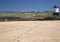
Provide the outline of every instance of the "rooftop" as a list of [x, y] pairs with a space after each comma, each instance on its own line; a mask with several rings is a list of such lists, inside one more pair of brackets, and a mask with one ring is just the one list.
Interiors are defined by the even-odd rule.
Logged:
[[57, 4], [56, 6], [55, 4], [53, 8], [58, 8]]

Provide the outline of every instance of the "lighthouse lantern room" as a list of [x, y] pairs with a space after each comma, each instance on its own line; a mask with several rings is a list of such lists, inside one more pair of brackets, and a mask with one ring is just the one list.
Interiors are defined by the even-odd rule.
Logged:
[[59, 14], [59, 7], [56, 5], [54, 5], [53, 10], [53, 16], [58, 16]]

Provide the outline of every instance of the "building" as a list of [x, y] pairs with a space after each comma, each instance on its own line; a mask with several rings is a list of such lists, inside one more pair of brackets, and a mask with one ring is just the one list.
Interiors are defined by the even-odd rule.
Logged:
[[59, 7], [56, 5], [54, 5], [53, 10], [53, 16], [59, 16]]

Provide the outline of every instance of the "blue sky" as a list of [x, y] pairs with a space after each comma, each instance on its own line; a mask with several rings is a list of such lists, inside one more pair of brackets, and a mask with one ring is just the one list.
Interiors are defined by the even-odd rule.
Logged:
[[56, 3], [60, 8], [60, 0], [0, 0], [0, 11], [46, 11], [53, 10], [53, 7]]

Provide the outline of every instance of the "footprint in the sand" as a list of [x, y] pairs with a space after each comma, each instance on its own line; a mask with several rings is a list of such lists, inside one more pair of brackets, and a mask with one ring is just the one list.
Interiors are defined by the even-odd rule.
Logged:
[[20, 38], [20, 36], [17, 36], [17, 38]]
[[29, 32], [29, 30], [25, 31], [28, 32]]
[[17, 42], [20, 42], [20, 40], [17, 40]]
[[13, 42], [20, 42], [20, 40], [16, 40]]
[[46, 40], [42, 40], [42, 42], [46, 42]]
[[60, 42], [60, 40], [53, 40], [56, 42]]
[[20, 39], [16, 39], [18, 38], [14, 39], [13, 38], [13, 42], [20, 42]]
[[29, 30], [32, 31], [32, 29]]
[[15, 37], [17, 36], [15, 36], [12, 40], [15, 42], [17, 41], [18, 42], [20, 41], [20, 36]]
[[21, 38], [23, 35], [24, 34], [20, 34]]
[[26, 35], [27, 33], [28, 32], [23, 33]]
[[59, 40], [54, 40], [57, 42]]
[[23, 33], [26, 35], [27, 34], [33, 30], [32, 28], [28, 30], [25, 31], [27, 32]]
[[31, 41], [34, 42], [40, 42], [36, 40], [33, 40], [35, 41]]
[[31, 29], [30, 29], [25, 32], [29, 32], [33, 30]]
[[27, 30], [24, 34], [26, 35], [29, 31]]
[[15, 41], [15, 39], [12, 40]]

